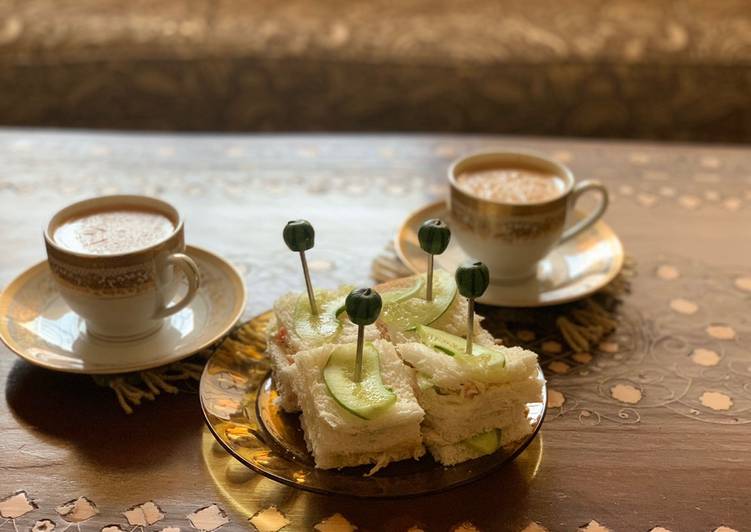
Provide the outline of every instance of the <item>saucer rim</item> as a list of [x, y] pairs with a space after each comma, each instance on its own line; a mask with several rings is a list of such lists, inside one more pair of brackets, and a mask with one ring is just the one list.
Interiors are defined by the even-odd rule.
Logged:
[[192, 245], [186, 245], [186, 255], [195, 252], [221, 265], [228, 273], [227, 278], [231, 284], [237, 288], [238, 299], [225, 326], [217, 328], [217, 332], [201, 343], [187, 348], [186, 352], [169, 356], [155, 357], [150, 361], [119, 368], [110, 367], [101, 369], [62, 367], [53, 363], [41, 361], [27, 353], [28, 349], [16, 342], [9, 331], [7, 313], [9, 306], [20, 289], [32, 278], [37, 275], [49, 275], [48, 261], [44, 260], [28, 268], [14, 278], [0, 293], [0, 340], [10, 351], [23, 360], [35, 366], [62, 373], [94, 375], [111, 375], [138, 372], [165, 366], [189, 357], [208, 347], [228, 334], [239, 321], [245, 309], [247, 301], [247, 288], [243, 277], [234, 265], [223, 257], [204, 248]]
[[[591, 286], [588, 290], [565, 297], [560, 297], [549, 301], [529, 300], [522, 302], [501, 302], [497, 299], [491, 301], [487, 300], [477, 301], [485, 305], [512, 308], [538, 308], [559, 305], [583, 299], [603, 288], [619, 274], [623, 266], [625, 255], [623, 245], [617, 234], [610, 225], [601, 218], [588, 230], [590, 231], [598, 226], [603, 227], [612, 234], [613, 241], [617, 243], [618, 253], [614, 256], [613, 265], [600, 282]], [[408, 258], [406, 254], [401, 243], [405, 241], [404, 234], [409, 231], [410, 222], [419, 217], [427, 217], [429, 213], [440, 209], [447, 210], [446, 201], [440, 200], [423, 206], [409, 213], [403, 220], [394, 236], [393, 243], [396, 255], [405, 267], [416, 274], [424, 272], [414, 265], [412, 260]], [[537, 292], [541, 294], [546, 292]]]

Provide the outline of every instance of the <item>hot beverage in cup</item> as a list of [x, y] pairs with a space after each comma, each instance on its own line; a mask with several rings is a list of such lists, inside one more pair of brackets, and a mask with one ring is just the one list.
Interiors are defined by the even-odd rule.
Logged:
[[[183, 221], [174, 207], [157, 199], [138, 196], [109, 196], [79, 202], [63, 209], [53, 216], [44, 232], [49, 265], [56, 283], [67, 304], [85, 320], [88, 334], [108, 340], [134, 340], [157, 331], [166, 317], [177, 312], [189, 304], [198, 289], [200, 278], [197, 266], [185, 253]], [[181, 276], [185, 277], [188, 285], [187, 292], [178, 302], [172, 302], [178, 291]]]
[[461, 189], [474, 196], [492, 201], [516, 204], [538, 203], [551, 200], [563, 194], [565, 190], [565, 182], [562, 178], [555, 174], [532, 168], [518, 167], [504, 167], [461, 172], [456, 178], [456, 183]]
[[53, 236], [54, 242], [69, 251], [99, 255], [113, 255], [126, 253], [149, 247], [168, 237], [175, 229], [172, 220], [159, 212], [115, 205], [110, 209], [85, 213], [63, 221], [54, 229]]
[[[535, 275], [537, 263], [549, 253], [554, 246], [577, 235], [595, 223], [606, 210], [608, 202], [607, 190], [598, 181], [575, 182], [574, 176], [568, 168], [552, 160], [532, 154], [513, 152], [490, 152], [472, 155], [456, 161], [449, 169], [450, 194], [448, 201], [452, 230], [465, 253], [489, 265], [491, 280], [516, 282]], [[600, 201], [593, 211], [566, 229], [567, 221], [572, 215], [576, 201], [583, 193], [595, 190], [600, 196]]]

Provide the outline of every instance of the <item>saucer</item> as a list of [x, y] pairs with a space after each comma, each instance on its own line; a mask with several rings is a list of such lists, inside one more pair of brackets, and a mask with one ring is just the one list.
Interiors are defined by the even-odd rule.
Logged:
[[239, 319], [245, 307], [245, 286], [242, 278], [235, 268], [223, 259], [202, 249], [187, 245], [186, 253], [198, 264], [201, 276], [201, 285], [194, 299], [187, 307], [167, 318], [159, 331], [145, 338], [128, 342], [109, 342], [87, 335], [83, 320], [69, 308], [58, 292], [46, 261], [31, 268], [12, 281], [0, 296], [0, 339], [19, 356], [30, 363], [56, 371], [89, 374], [114, 374], [144, 370], [165, 365], [187, 357], [214, 343], [225, 335]]
[[[514, 284], [506, 284], [492, 279], [486, 293], [477, 301], [483, 304], [512, 307], [538, 307], [560, 304], [576, 300], [594, 293], [614, 279], [622, 267], [624, 256], [622, 244], [616, 234], [604, 221], [600, 220], [591, 227], [568, 241], [556, 247], [539, 263], [536, 276]], [[397, 255], [408, 268], [416, 273], [424, 272], [426, 268], [426, 255], [419, 246], [417, 235], [419, 227], [427, 218], [448, 218], [449, 214], [444, 202], [437, 202], [412, 213], [403, 223], [395, 238], [395, 247]], [[436, 266], [452, 272], [468, 257], [453, 238], [446, 251], [434, 258]], [[577, 218], [584, 215], [576, 212]]]

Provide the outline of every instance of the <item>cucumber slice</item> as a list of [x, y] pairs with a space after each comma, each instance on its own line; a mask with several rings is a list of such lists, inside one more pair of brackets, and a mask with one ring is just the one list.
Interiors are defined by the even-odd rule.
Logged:
[[505, 358], [504, 354], [495, 349], [473, 343], [472, 356], [466, 355], [466, 339], [451, 334], [428, 326], [420, 325], [416, 330], [421, 342], [428, 346], [441, 351], [451, 356], [455, 357], [458, 362], [484, 366], [491, 368], [501, 368], [505, 367]]
[[362, 381], [354, 382], [354, 371], [356, 356], [356, 344], [346, 344], [336, 347], [332, 352], [323, 371], [323, 378], [329, 392], [336, 402], [353, 414], [364, 419], [373, 419], [391, 407], [397, 401], [397, 395], [383, 384], [380, 371], [379, 354], [372, 344], [368, 343], [364, 345], [363, 354]]
[[421, 286], [410, 296], [388, 303], [384, 302], [380, 319], [390, 328], [397, 331], [412, 331], [419, 325], [426, 325], [438, 319], [452, 304], [457, 293], [457, 287], [453, 276], [444, 270], [434, 270], [433, 300], [429, 302], [425, 300], [426, 287], [424, 281], [425, 275], [418, 276], [423, 281]]
[[342, 323], [338, 317], [338, 309], [343, 307], [346, 294], [341, 292], [346, 288], [348, 293], [348, 287], [344, 287], [338, 290], [315, 290], [316, 302], [319, 308], [319, 314], [315, 315], [311, 313], [310, 304], [306, 294], [302, 294], [297, 300], [293, 314], [293, 324], [296, 334], [304, 341], [312, 346], [319, 346], [332, 341], [338, 336], [342, 328]]
[[378, 293], [382, 296], [382, 302], [384, 306], [401, 302], [417, 296], [425, 288], [426, 278], [424, 275], [420, 275], [396, 280], [391, 282], [388, 289]]
[[[424, 286], [426, 278], [419, 276], [396, 280], [391, 283], [387, 291], [379, 292], [382, 298], [382, 305], [394, 304], [416, 296]], [[341, 305], [337, 308], [335, 313], [338, 319], [342, 319], [342, 315], [346, 310], [345, 302], [346, 297], [342, 299]]]
[[495, 452], [500, 446], [500, 430], [494, 429], [474, 436], [462, 442], [472, 449], [485, 455]]

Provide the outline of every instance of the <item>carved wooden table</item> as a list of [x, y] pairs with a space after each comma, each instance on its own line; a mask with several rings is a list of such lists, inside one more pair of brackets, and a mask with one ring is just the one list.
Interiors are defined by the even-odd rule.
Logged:
[[284, 530], [307, 530], [335, 513], [361, 530], [448, 530], [463, 526], [465, 530], [536, 530], [534, 522], [551, 530], [597, 529], [597, 523], [613, 530], [713, 530], [722, 526], [745, 531], [751, 526], [751, 284], [751, 150], [736, 148], [483, 137], [165, 136], [38, 132], [5, 129], [0, 135], [0, 286], [43, 257], [41, 226], [53, 210], [81, 197], [126, 192], [164, 196], [185, 212], [188, 242], [216, 251], [234, 262], [246, 276], [249, 302], [245, 318], [262, 312], [298, 278], [296, 258], [281, 244], [280, 229], [290, 217], [307, 217], [317, 227], [317, 245], [310, 257], [313, 276], [320, 285], [368, 282], [370, 263], [410, 211], [442, 195], [446, 167], [452, 158], [472, 150], [505, 146], [538, 149], [570, 165], [579, 178], [599, 178], [609, 186], [614, 200], [606, 218], [619, 234], [638, 271], [620, 306], [617, 332], [588, 353], [576, 353], [542, 341], [539, 348], [551, 391], [551, 407], [540, 438], [515, 464], [472, 485], [435, 496], [396, 501], [364, 501], [309, 495], [255, 476], [221, 451], [206, 431], [195, 392], [162, 397], [126, 417], [108, 389], [99, 387], [88, 377], [57, 374], [32, 367], [0, 348], [0, 432], [0, 528], [61, 530], [70, 524], [83, 530], [170, 529], [252, 528], [247, 518], [273, 505], [292, 523]]

